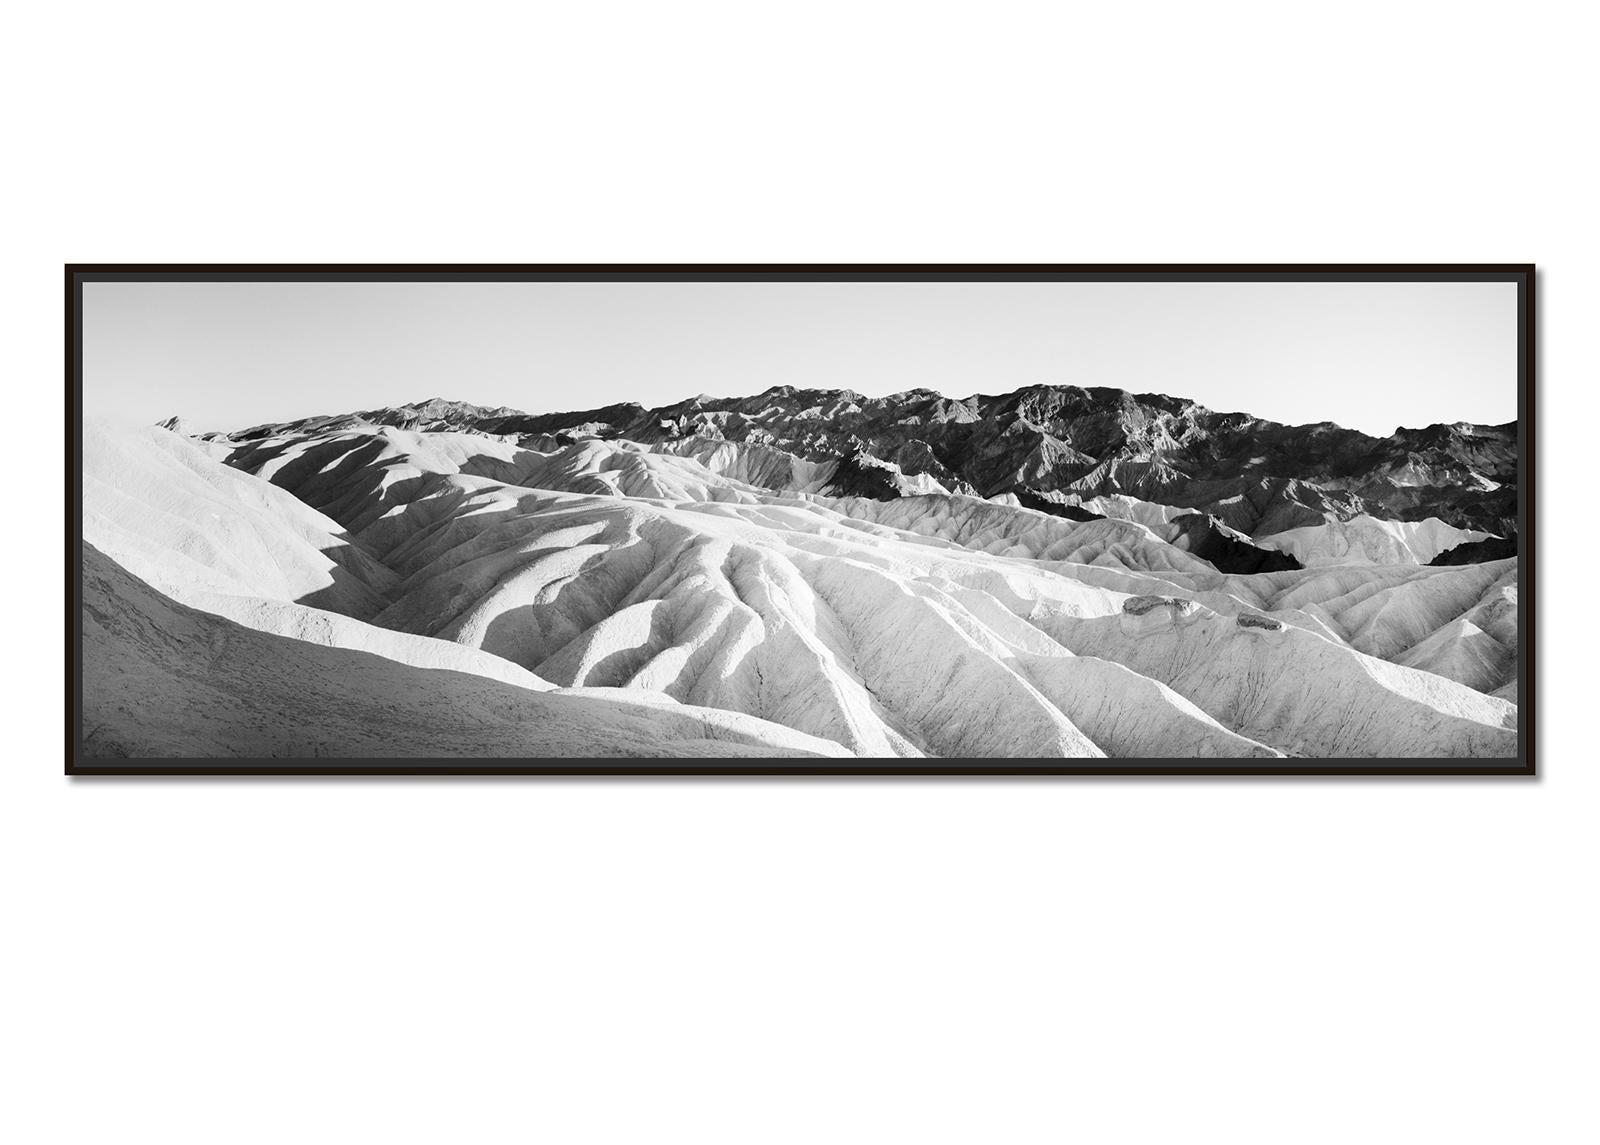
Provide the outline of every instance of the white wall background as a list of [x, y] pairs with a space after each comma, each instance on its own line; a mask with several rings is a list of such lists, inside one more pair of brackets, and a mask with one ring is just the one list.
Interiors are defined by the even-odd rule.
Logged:
[[[1591, 46], [1568, 4], [1137, 5], [812, 3], [801, 5], [78, 5], [19, 9], [9, 24], [5, 271], [11, 738], [0, 797], [0, 1133], [17, 1142], [740, 1142], [1576, 1143], [1596, 1140], [1596, 760], [1585, 575], [1594, 567], [1589, 483], [1600, 281], [1593, 198]], [[61, 263], [68, 260], [455, 261], [1527, 261], [1543, 265], [1541, 782], [69, 782], [60, 776]]]

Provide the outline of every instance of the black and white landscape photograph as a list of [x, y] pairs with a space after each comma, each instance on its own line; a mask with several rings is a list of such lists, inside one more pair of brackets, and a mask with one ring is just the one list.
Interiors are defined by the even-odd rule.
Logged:
[[1523, 763], [1519, 592], [1523, 585], [1527, 273], [1226, 274], [722, 273], [177, 274], [83, 271], [77, 285], [81, 550], [72, 767], [390, 767], [751, 769], [1292, 771], [1332, 766], [1471, 771]]

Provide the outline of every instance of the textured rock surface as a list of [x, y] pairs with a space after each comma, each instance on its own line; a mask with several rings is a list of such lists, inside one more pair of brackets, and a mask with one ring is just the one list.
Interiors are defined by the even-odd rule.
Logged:
[[1385, 565], [1433, 563], [1436, 557], [1459, 546], [1486, 541], [1487, 534], [1456, 528], [1435, 517], [1416, 522], [1381, 520], [1362, 514], [1350, 520], [1297, 529], [1258, 538], [1260, 544], [1292, 554], [1301, 565], [1360, 564]]
[[[736, 710], [833, 740], [859, 754], [1204, 756], [1314, 752], [1319, 735], [1355, 754], [1513, 752], [1514, 705], [1411, 666], [1380, 672], [1367, 658], [1402, 656], [1470, 612], [1506, 570], [1342, 567], [1226, 575], [1135, 521], [1107, 517], [1079, 522], [970, 496], [933, 494], [882, 500], [768, 492], [683, 458], [592, 438], [543, 453], [461, 435], [403, 435], [389, 429], [252, 443], [239, 454], [308, 503], [334, 508], [353, 539], [397, 577], [377, 625], [488, 651], [557, 684], [658, 690], [689, 703]], [[1320, 689], [1350, 694], [1349, 706], [1280, 730], [1222, 692], [1180, 690], [1133, 653], [1173, 629], [1211, 643], [1204, 617], [1221, 615], [1240, 644], [1231, 656], [1256, 659], [1274, 639], [1291, 643], [1271, 656], [1277, 706], [1317, 712]], [[1120, 616], [1116, 641], [1075, 656], [1075, 624]], [[1365, 739], [1332, 726], [1368, 709], [1380, 712]], [[1305, 638], [1328, 659], [1309, 675], [1295, 667]], [[1143, 596], [1163, 599], [1155, 612], [1126, 604]], [[1416, 729], [1384, 738], [1389, 722]], [[481, 476], [491, 470], [538, 487]]]
[[[377, 662], [407, 697], [431, 678], [454, 681], [424, 707], [440, 728], [462, 727], [439, 703], [479, 714], [501, 688], [568, 720], [569, 701], [610, 699], [634, 719], [663, 724], [662, 753], [688, 743], [877, 756], [1043, 757], [1510, 756], [1516, 752], [1516, 560], [1429, 567], [1464, 534], [1441, 520], [1397, 522], [1346, 511], [1364, 496], [1279, 476], [1264, 478], [1262, 497], [1226, 496], [1205, 510], [1057, 480], [1075, 465], [1171, 492], [1184, 451], [1225, 453], [1199, 407], [1084, 391], [957, 403], [914, 397], [900, 413], [925, 436], [895, 443], [874, 429], [882, 404], [818, 391], [775, 393], [734, 411], [705, 399], [656, 412], [616, 406], [564, 421], [439, 402], [190, 440], [158, 428], [86, 439], [84, 536], [190, 624], [230, 624], [257, 639], [258, 667], [227, 684], [292, 707], [294, 685], [322, 687], [330, 676], [317, 657], [348, 657], [379, 695], [342, 695], [352, 712], [388, 719]], [[998, 488], [939, 442], [1028, 436], [1015, 420], [1072, 429], [1070, 449], [1047, 446], [1025, 483]], [[97, 741], [108, 751], [178, 741], [183, 689], [201, 678], [170, 663], [155, 672], [165, 731], [106, 722]], [[1302, 520], [1275, 535], [1311, 568], [1229, 522]], [[255, 715], [222, 731], [282, 751], [309, 744], [268, 735]], [[1477, 441], [1471, 464], [1498, 464], [1493, 442], [1462, 429], [1431, 450]], [[1309, 426], [1334, 443], [1308, 455], [1325, 470], [1350, 452], [1342, 431]], [[370, 751], [350, 719], [319, 751]], [[402, 721], [430, 756], [441, 754], [438, 735]], [[1103, 458], [1136, 445], [1161, 456]], [[984, 422], [984, 402], [1010, 411]]]
[[845, 754], [837, 746], [732, 713], [687, 709], [641, 692], [599, 696], [533, 690], [467, 673], [413, 667], [380, 655], [273, 635], [182, 604], [162, 595], [86, 543], [83, 554], [84, 667], [84, 746], [87, 757], [260, 758], [380, 757], [494, 759], [557, 756], [835, 756]]

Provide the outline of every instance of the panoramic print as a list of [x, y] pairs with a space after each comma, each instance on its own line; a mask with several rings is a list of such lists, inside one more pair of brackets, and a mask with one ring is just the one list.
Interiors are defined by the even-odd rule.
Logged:
[[899, 279], [629, 280], [623, 271], [575, 281], [340, 279], [271, 281], [86, 274], [81, 283], [81, 580], [76, 611], [75, 765], [186, 767], [409, 765], [575, 770], [632, 760], [641, 768], [925, 770], [1182, 768], [1288, 771], [1320, 764], [1507, 766], [1519, 761], [1522, 285], [1516, 278], [1348, 281]]

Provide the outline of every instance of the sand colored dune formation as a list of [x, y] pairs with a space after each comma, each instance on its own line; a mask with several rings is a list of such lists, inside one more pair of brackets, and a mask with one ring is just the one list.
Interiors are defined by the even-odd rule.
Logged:
[[872, 401], [841, 391], [771, 391], [756, 398], [539, 416], [441, 401], [194, 437], [181, 422], [138, 429], [87, 428], [83, 454], [84, 754], [179, 758], [916, 757], [1284, 761], [1291, 758], [1510, 757], [1517, 753], [1518, 650], [1514, 427], [1441, 426], [1378, 440], [1330, 427], [1283, 427], [1151, 395], [1063, 388], [957, 402], [923, 392]]

